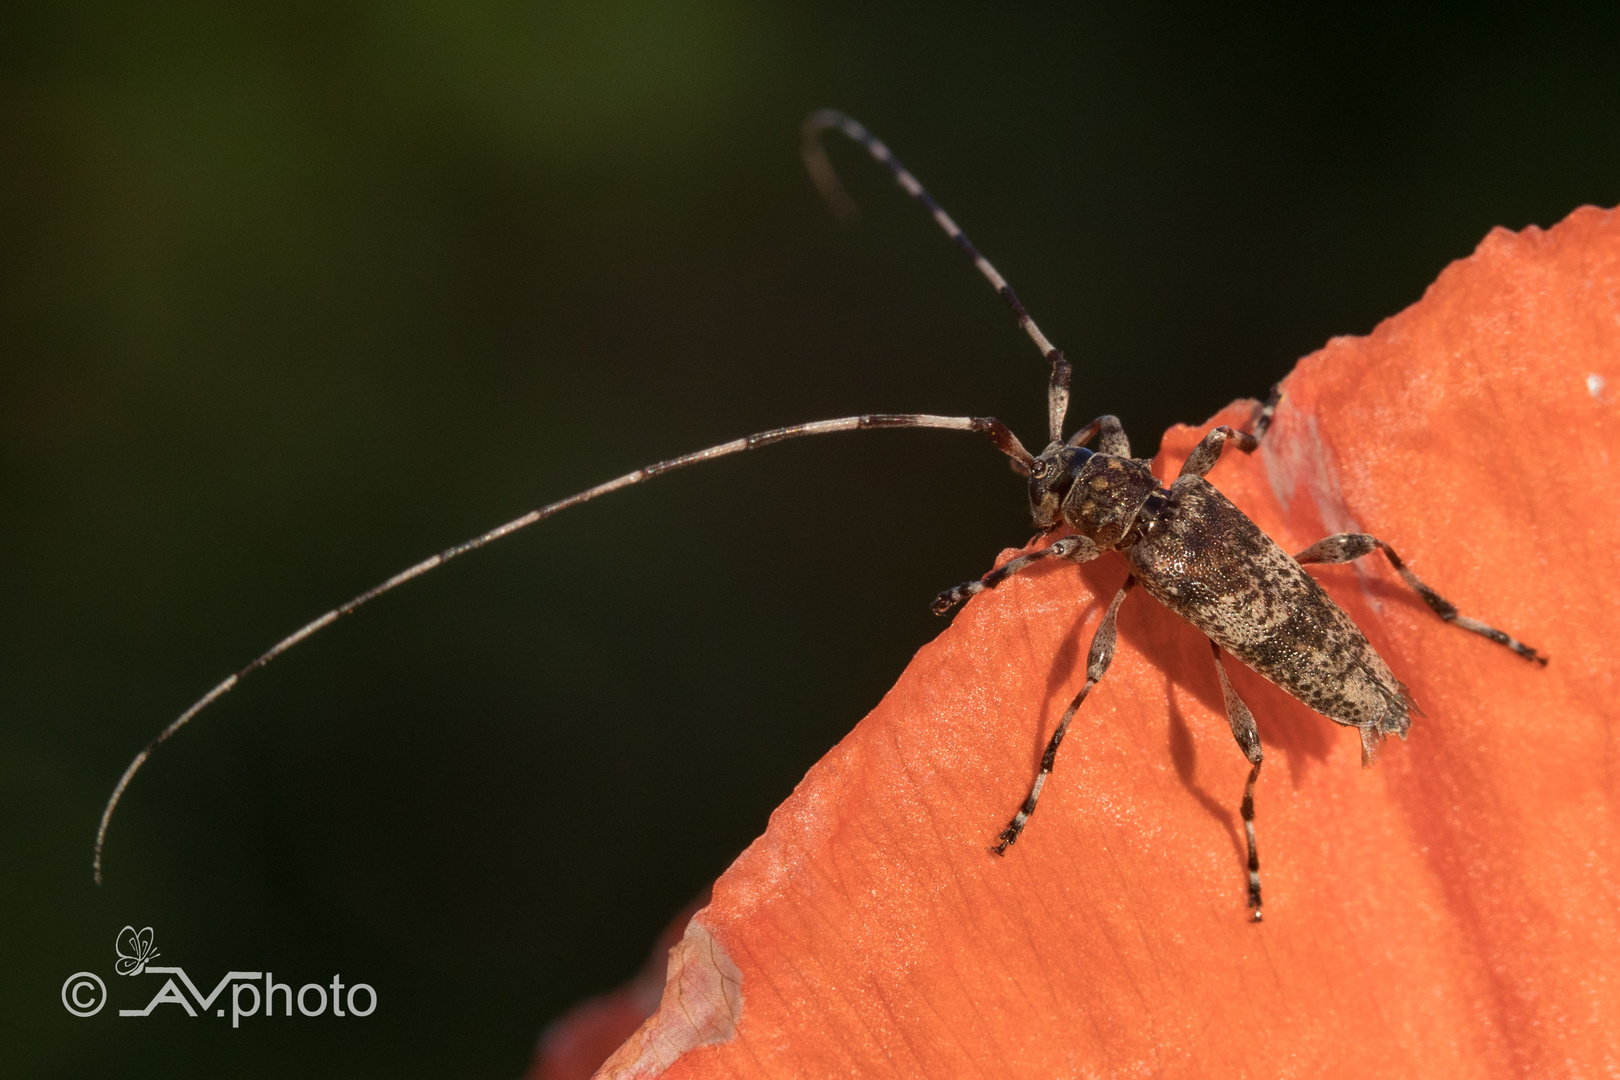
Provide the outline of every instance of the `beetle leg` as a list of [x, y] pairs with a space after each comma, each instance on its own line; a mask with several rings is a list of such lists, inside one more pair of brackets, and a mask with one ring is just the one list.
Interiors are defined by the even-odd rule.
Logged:
[[1120, 420], [1112, 414], [1106, 414], [1095, 419], [1077, 431], [1069, 438], [1067, 445], [1074, 447], [1082, 447], [1094, 437], [1098, 440], [1096, 452], [1103, 454], [1127, 458], [1131, 457], [1129, 442]]
[[1262, 918], [1259, 866], [1254, 819], [1254, 791], [1263, 760], [1263, 753], [1254, 719], [1251, 712], [1232, 687], [1224, 667], [1221, 663], [1219, 647], [1211, 640], [1211, 645], [1224, 697], [1229, 724], [1238, 744], [1252, 765], [1244, 790], [1241, 809], [1247, 844], [1247, 854], [1249, 905], [1253, 909], [1252, 920], [1258, 923]]
[[1035, 809], [1044, 784], [1054, 765], [1057, 751], [1076, 712], [1090, 692], [1108, 670], [1114, 655], [1117, 641], [1117, 614], [1125, 598], [1136, 583], [1135, 577], [1128, 577], [1112, 601], [1092, 639], [1088, 657], [1086, 682], [1063, 715], [1046, 748], [1030, 793], [1008, 826], [998, 837], [999, 842], [990, 849], [997, 855], [1004, 854], [1007, 847], [1015, 842]]
[[1179, 476], [1204, 476], [1218, 461], [1226, 441], [1231, 440], [1244, 452], [1251, 452], [1259, 446], [1259, 439], [1254, 435], [1239, 431], [1227, 425], [1221, 425], [1211, 430], [1187, 458], [1180, 471]]
[[1013, 559], [982, 578], [955, 586], [940, 593], [930, 605], [934, 614], [943, 615], [956, 605], [987, 589], [993, 588], [1006, 578], [1020, 572], [1036, 562], [1055, 556], [1079, 563], [1093, 560], [1102, 554], [1101, 549], [1084, 536], [1072, 534], [1058, 540], [1047, 547]]
[[1251, 425], [1256, 440], [1263, 440], [1273, 420], [1274, 415], [1283, 395], [1282, 382], [1277, 382], [1271, 389], [1266, 400], [1257, 411]]
[[1375, 550], [1382, 550], [1392, 566], [1402, 578], [1428, 605], [1440, 618], [1511, 649], [1522, 657], [1546, 665], [1548, 658], [1511, 636], [1483, 622], [1461, 615], [1455, 605], [1443, 598], [1408, 569], [1390, 545], [1369, 534], [1345, 533], [1327, 537], [1296, 555], [1298, 563], [1345, 563], [1369, 554]]

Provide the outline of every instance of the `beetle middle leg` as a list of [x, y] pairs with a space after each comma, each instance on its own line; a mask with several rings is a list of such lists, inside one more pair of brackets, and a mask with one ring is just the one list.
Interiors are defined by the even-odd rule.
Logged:
[[999, 842], [990, 849], [997, 855], [1003, 854], [1008, 846], [1015, 843], [1034, 811], [1048, 775], [1052, 772], [1059, 747], [1075, 714], [1087, 696], [1108, 670], [1115, 652], [1117, 641], [1117, 614], [1125, 598], [1136, 584], [1135, 577], [1128, 577], [1112, 601], [1093, 637], [1088, 656], [1086, 681], [1063, 715], [1046, 748], [1030, 793], [1008, 826], [998, 837]]
[[1263, 760], [1263, 752], [1252, 713], [1236, 693], [1220, 660], [1220, 647], [1212, 639], [1211, 646], [1223, 693], [1229, 723], [1234, 736], [1252, 766], [1245, 786], [1240, 811], [1244, 826], [1247, 845], [1249, 904], [1253, 910], [1252, 921], [1259, 922], [1262, 918], [1259, 866], [1254, 819], [1254, 791]]
[[1511, 649], [1524, 658], [1546, 665], [1548, 658], [1510, 635], [1483, 622], [1461, 615], [1455, 605], [1443, 598], [1408, 569], [1390, 545], [1369, 534], [1343, 533], [1327, 537], [1296, 555], [1295, 560], [1302, 564], [1311, 563], [1334, 564], [1349, 562], [1378, 550], [1383, 552], [1394, 569], [1440, 618]]

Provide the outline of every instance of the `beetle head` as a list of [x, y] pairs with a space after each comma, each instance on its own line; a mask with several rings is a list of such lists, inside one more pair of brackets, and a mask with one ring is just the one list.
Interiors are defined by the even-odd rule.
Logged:
[[1058, 524], [1061, 518], [1061, 506], [1083, 464], [1094, 455], [1090, 450], [1053, 443], [1035, 459], [1029, 470], [1029, 499], [1033, 521], [1037, 528], [1048, 529]]

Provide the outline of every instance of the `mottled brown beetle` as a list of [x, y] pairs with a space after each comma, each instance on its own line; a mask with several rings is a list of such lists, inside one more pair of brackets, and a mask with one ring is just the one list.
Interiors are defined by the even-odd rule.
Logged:
[[[1051, 444], [1029, 467], [1030, 505], [1035, 524], [1044, 530], [1067, 526], [1077, 531], [1035, 552], [1012, 560], [985, 577], [942, 592], [932, 607], [939, 614], [1047, 557], [1086, 562], [1112, 549], [1123, 553], [1131, 573], [1110, 604], [1088, 650], [1087, 680], [1062, 717], [1047, 746], [1030, 793], [992, 850], [999, 854], [1016, 841], [1033, 811], [1071, 720], [1091, 690], [1106, 673], [1115, 651], [1117, 613], [1136, 584], [1209, 637], [1232, 732], [1251, 765], [1240, 808], [1247, 840], [1249, 903], [1258, 922], [1262, 911], [1253, 799], [1263, 754], [1252, 713], [1235, 692], [1218, 658], [1222, 649], [1327, 718], [1360, 731], [1363, 765], [1370, 765], [1388, 734], [1406, 736], [1415, 702], [1348, 615], [1301, 566], [1306, 563], [1344, 563], [1381, 549], [1399, 574], [1441, 618], [1485, 636], [1542, 665], [1547, 658], [1503, 632], [1463, 615], [1409, 571], [1388, 544], [1368, 534], [1336, 534], [1291, 557], [1204, 478], [1229, 440], [1253, 452], [1275, 405], [1275, 391], [1251, 435], [1221, 425], [1196, 446], [1169, 489], [1155, 480], [1147, 460], [1133, 459], [1117, 417], [1103, 416], [1084, 427], [1065, 444]], [[1097, 453], [1084, 447], [1096, 437]]]
[[131, 762], [115, 786], [99, 822], [92, 865], [97, 883], [109, 821], [129, 783], [156, 747], [250, 674], [337, 619], [452, 559], [579, 504], [672, 470], [797, 437], [882, 428], [935, 428], [984, 434], [1028, 480], [1034, 524], [1047, 533], [1066, 526], [1075, 532], [936, 597], [932, 610], [941, 613], [1046, 557], [1086, 562], [1112, 549], [1122, 552], [1132, 572], [1113, 599], [1090, 645], [1086, 682], [1062, 717], [1048, 744], [1029, 795], [992, 850], [1001, 855], [1018, 837], [1033, 812], [1065, 733], [1080, 705], [1107, 670], [1115, 649], [1117, 611], [1136, 583], [1210, 638], [1232, 729], [1251, 766], [1241, 806], [1248, 844], [1249, 900], [1256, 922], [1261, 916], [1253, 795], [1263, 756], [1252, 714], [1233, 690], [1218, 659], [1222, 648], [1312, 708], [1361, 732], [1364, 765], [1370, 763], [1387, 734], [1405, 735], [1415, 703], [1348, 616], [1301, 567], [1302, 562], [1347, 562], [1379, 549], [1438, 615], [1544, 664], [1546, 658], [1500, 631], [1465, 617], [1413, 575], [1385, 542], [1364, 534], [1339, 534], [1291, 557], [1203, 478], [1230, 439], [1246, 452], [1258, 447], [1278, 396], [1257, 414], [1254, 434], [1219, 426], [1196, 448], [1169, 489], [1156, 482], [1147, 461], [1133, 458], [1118, 418], [1100, 416], [1065, 441], [1062, 434], [1069, 396], [1070, 365], [1030, 318], [1011, 288], [909, 172], [856, 121], [840, 113], [821, 110], [804, 121], [803, 154], [812, 178], [835, 213], [845, 217], [852, 209], [818, 141], [822, 131], [835, 128], [865, 148], [931, 215], [1005, 300], [1051, 366], [1048, 399], [1050, 443], [1039, 456], [1031, 455], [1007, 427], [995, 418], [873, 413], [774, 429], [651, 465], [555, 502], [430, 557], [311, 621], [223, 680], [163, 729]]

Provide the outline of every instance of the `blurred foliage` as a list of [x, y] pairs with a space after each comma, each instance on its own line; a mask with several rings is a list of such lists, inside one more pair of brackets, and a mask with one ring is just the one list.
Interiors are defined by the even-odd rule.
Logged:
[[[103, 799], [131, 754], [209, 685], [308, 618], [450, 542], [632, 467], [781, 423], [884, 409], [997, 414], [1033, 440], [1042, 428], [1044, 367], [975, 275], [877, 169], [846, 145], [832, 148], [864, 215], [840, 229], [816, 201], [796, 158], [799, 118], [820, 105], [849, 109], [898, 151], [1009, 277], [1078, 368], [1074, 422], [1114, 410], [1148, 454], [1162, 429], [1264, 389], [1331, 334], [1367, 332], [1496, 226], [1550, 225], [1580, 203], [1620, 201], [1616, 14], [1607, 8], [1215, 7], [1200, 4], [836, 6], [724, 3], [18, 3], [0, 12], [0, 779], [0, 910], [10, 938], [0, 973], [0, 1072], [8, 1076], [171, 1075], [517, 1075], [544, 1021], [632, 972], [665, 919], [744, 847], [804, 771], [868, 709], [938, 626], [927, 601], [1028, 536], [1020, 486], [982, 445], [946, 434], [883, 433], [789, 445], [674, 476], [573, 513], [418, 582], [274, 665], [163, 749], [133, 787], [112, 832], [106, 888], [90, 886], [89, 845]], [[70, 1018], [57, 1000], [62, 978], [83, 968], [111, 977], [112, 939], [123, 924], [153, 925], [162, 957], [210, 984], [230, 967], [376, 985], [378, 1012], [348, 1021]]]

